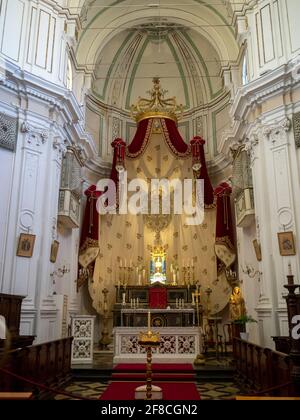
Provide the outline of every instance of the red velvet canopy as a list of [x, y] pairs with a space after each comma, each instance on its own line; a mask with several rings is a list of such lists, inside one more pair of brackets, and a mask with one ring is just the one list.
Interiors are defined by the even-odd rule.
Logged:
[[[217, 208], [216, 239], [216, 243], [222, 244], [226, 243], [227, 248], [234, 251], [234, 240], [231, 213], [230, 198], [231, 190], [228, 184], [223, 183], [214, 191], [208, 173], [206, 163], [204, 147], [205, 142], [202, 138], [196, 137], [191, 141], [191, 145], [186, 144], [180, 134], [174, 121], [170, 119], [159, 119], [165, 140], [169, 147], [172, 154], [178, 158], [186, 158], [191, 157], [195, 158], [194, 153], [198, 153], [197, 160], [201, 165], [199, 172], [195, 172], [196, 178], [204, 180], [204, 202], [206, 208], [215, 206], [215, 197]], [[132, 141], [129, 146], [125, 149], [125, 142], [121, 139], [116, 139], [112, 144], [114, 151], [111, 178], [117, 185], [118, 182], [118, 173], [116, 166], [122, 164], [126, 170], [126, 159], [135, 159], [142, 155], [146, 148], [150, 138], [152, 131], [156, 129], [157, 119], [150, 118], [141, 121], [138, 125], [136, 133]], [[98, 242], [99, 218], [96, 208], [97, 198], [101, 195], [101, 191], [96, 191], [96, 186], [91, 186], [85, 193], [88, 198], [83, 224], [81, 239], [81, 251], [85, 248], [90, 241], [94, 243]], [[197, 147], [192, 148], [196, 144]]]
[[[215, 247], [216, 253], [218, 257], [218, 271], [222, 271], [224, 266], [229, 267], [234, 263], [235, 257], [234, 234], [233, 226], [232, 222], [231, 205], [231, 199], [232, 189], [227, 183], [223, 182], [216, 188], [214, 193], [217, 199], [217, 204], [216, 237]], [[218, 251], [218, 247], [224, 247], [228, 250], [220, 253]]]
[[[180, 134], [178, 130], [174, 121], [169, 119], [160, 119], [160, 121], [165, 139], [172, 153], [173, 153], [178, 157], [188, 157], [190, 154], [190, 147], [185, 143]], [[155, 129], [155, 125], [154, 125], [157, 120], [150, 118], [152, 119], [146, 119], [141, 121], [138, 125], [136, 133], [131, 143], [128, 147], [126, 156], [129, 158], [135, 158], [139, 157], [143, 153], [146, 148], [150, 138], [153, 128]]]
[[230, 248], [234, 249], [234, 238], [232, 221], [231, 210], [231, 202], [230, 198], [232, 193], [232, 189], [228, 184], [224, 182], [219, 185], [215, 190], [214, 193], [217, 198], [217, 210], [216, 233], [216, 242], [226, 243]]

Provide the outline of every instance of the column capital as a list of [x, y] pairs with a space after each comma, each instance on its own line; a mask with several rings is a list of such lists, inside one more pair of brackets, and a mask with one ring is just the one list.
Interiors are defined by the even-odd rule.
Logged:
[[264, 128], [263, 133], [266, 139], [271, 142], [273, 146], [278, 146], [284, 144], [287, 140], [287, 134], [290, 130], [292, 125], [290, 119], [286, 117], [285, 118], [277, 122], [275, 122], [265, 127]]

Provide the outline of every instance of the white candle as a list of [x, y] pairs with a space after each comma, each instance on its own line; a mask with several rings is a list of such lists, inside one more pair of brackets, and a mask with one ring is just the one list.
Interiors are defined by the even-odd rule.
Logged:
[[148, 331], [151, 331], [151, 313], [149, 310], [148, 315]]
[[192, 305], [196, 304], [195, 303], [195, 293], [192, 293]]
[[122, 268], [122, 259], [120, 259], [120, 268]]
[[123, 303], [125, 306], [126, 302], [126, 295], [124, 292], [122, 296], [123, 296]]
[[288, 275], [291, 276], [292, 276], [292, 273], [291, 262], [289, 262], [288, 267]]
[[139, 273], [138, 278], [138, 284], [140, 287], [141, 283], [141, 276], [142, 278], [141, 273]]
[[126, 268], [127, 266], [127, 261], [125, 257], [124, 267]]

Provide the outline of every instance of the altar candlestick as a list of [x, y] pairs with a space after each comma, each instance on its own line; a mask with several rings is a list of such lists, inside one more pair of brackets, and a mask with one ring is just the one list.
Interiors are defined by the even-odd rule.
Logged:
[[148, 315], [148, 331], [151, 331], [151, 313], [149, 310]]

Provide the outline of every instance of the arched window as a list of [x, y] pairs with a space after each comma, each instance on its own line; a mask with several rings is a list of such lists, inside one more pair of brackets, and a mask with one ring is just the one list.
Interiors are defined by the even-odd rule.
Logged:
[[245, 53], [244, 55], [242, 69], [242, 85], [244, 86], [249, 83], [249, 79], [248, 66], [247, 54]]
[[73, 88], [73, 74], [72, 63], [69, 57], [68, 59], [66, 81], [66, 85], [69, 90], [72, 90]]

